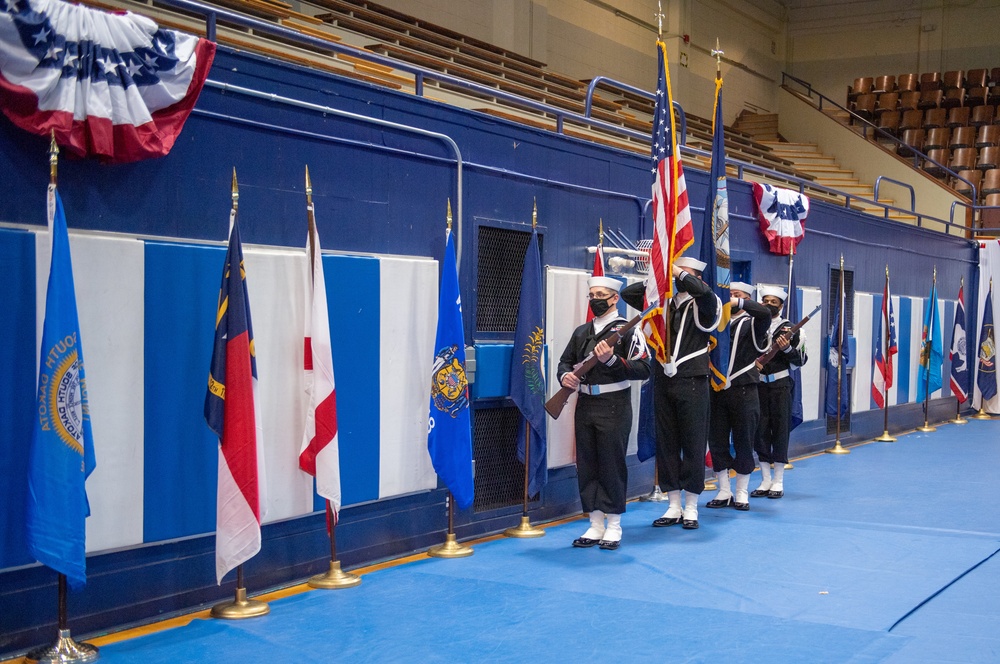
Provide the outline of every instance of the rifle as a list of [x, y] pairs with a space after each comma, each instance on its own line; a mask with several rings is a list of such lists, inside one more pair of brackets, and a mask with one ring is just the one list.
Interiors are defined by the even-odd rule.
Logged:
[[[817, 306], [812, 312], [804, 317], [797, 323], [793, 325], [779, 336], [778, 339], [784, 338], [786, 340], [790, 340], [798, 330], [802, 328], [814, 315], [821, 310], [821, 306]], [[768, 349], [755, 360], [756, 367], [760, 371], [777, 353], [779, 348], [776, 340]]]
[[[545, 403], [545, 409], [553, 419], [558, 419], [568, 399], [577, 390], [563, 386]], [[629, 321], [623, 326], [604, 339], [610, 346], [616, 345], [624, 335], [637, 325], [640, 321], [658, 305], [652, 305]], [[599, 360], [592, 351], [578, 364], [574, 367], [573, 374], [580, 378], [596, 365]]]

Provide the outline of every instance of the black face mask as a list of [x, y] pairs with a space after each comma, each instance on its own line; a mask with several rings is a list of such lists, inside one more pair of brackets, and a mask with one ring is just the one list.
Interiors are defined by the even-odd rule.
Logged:
[[610, 300], [612, 296], [604, 299], [599, 299], [595, 298], [590, 300], [589, 305], [592, 312], [598, 317], [603, 316], [611, 308], [608, 300]]
[[773, 305], [765, 305], [770, 312], [773, 318], [779, 315], [781, 311], [781, 307]]

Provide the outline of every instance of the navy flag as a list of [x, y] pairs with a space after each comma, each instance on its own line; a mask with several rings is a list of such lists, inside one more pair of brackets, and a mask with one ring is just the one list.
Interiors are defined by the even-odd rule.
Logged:
[[981, 393], [980, 408], [985, 409], [985, 402], [996, 396], [997, 392], [996, 361], [996, 348], [992, 302], [992, 280], [984, 308], [982, 327], [979, 338], [977, 384]]
[[468, 386], [463, 322], [454, 241], [451, 229], [448, 229], [442, 272], [435, 348], [436, 352], [432, 368], [428, 431], [428, 450], [435, 470], [451, 492], [459, 508], [466, 509], [472, 505], [474, 497], [469, 391]]
[[525, 456], [525, 421], [531, 426], [528, 492], [530, 497], [536, 495], [547, 482], [547, 472], [545, 422], [545, 386], [543, 364], [544, 336], [544, 317], [542, 299], [541, 267], [537, 231], [533, 228], [530, 242], [525, 255], [518, 314], [514, 338], [510, 378], [510, 391], [512, 399], [522, 415], [518, 428], [517, 449], [518, 458], [523, 464]]
[[85, 483], [96, 466], [88, 405], [83, 358], [67, 227], [63, 206], [55, 185], [49, 187], [49, 216], [52, 242], [51, 265], [48, 282], [42, 336], [37, 397], [37, 408], [29, 457], [26, 532], [29, 551], [37, 561], [66, 576], [71, 587], [78, 588], [86, 584], [85, 521], [90, 512]]
[[710, 376], [712, 387], [716, 392], [727, 388], [728, 381], [731, 339], [728, 328], [731, 312], [730, 295], [731, 269], [729, 241], [728, 194], [727, 187], [724, 144], [724, 127], [722, 119], [722, 78], [716, 80], [716, 88], [712, 158], [699, 258], [706, 266], [702, 274], [703, 280], [712, 287], [722, 306], [720, 320], [710, 339]]
[[[850, 409], [850, 383], [846, 369], [850, 362], [848, 338], [845, 321], [843, 320], [845, 309], [845, 295], [843, 291], [843, 285], [841, 281], [834, 313], [834, 327], [830, 338], [827, 371], [827, 380], [825, 412], [829, 417], [838, 417], [838, 373], [840, 377], [840, 417], [846, 416]], [[843, 279], [843, 271], [841, 270], [841, 280]]]

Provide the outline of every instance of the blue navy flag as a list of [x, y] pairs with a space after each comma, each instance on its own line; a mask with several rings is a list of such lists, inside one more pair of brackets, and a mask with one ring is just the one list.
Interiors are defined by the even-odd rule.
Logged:
[[941, 388], [942, 384], [943, 343], [941, 332], [940, 319], [937, 309], [936, 278], [933, 283], [923, 324], [922, 339], [919, 360], [917, 394], [917, 402], [923, 402], [927, 394], [932, 394]]
[[996, 348], [992, 302], [992, 282], [991, 282], [984, 308], [982, 327], [979, 338], [977, 383], [981, 393], [981, 408], [985, 408], [985, 402], [997, 395], [996, 358]]
[[545, 388], [543, 365], [544, 333], [544, 318], [542, 302], [541, 264], [538, 243], [537, 231], [533, 229], [531, 239], [525, 255], [518, 314], [514, 338], [510, 378], [511, 398], [522, 413], [522, 419], [518, 427], [517, 452], [519, 460], [523, 463], [525, 454], [525, 420], [530, 424], [531, 438], [528, 496], [535, 496], [547, 482], [547, 471], [544, 398]]
[[54, 186], [49, 187], [49, 214], [52, 242], [51, 263], [44, 314], [37, 397], [37, 409], [29, 457], [26, 532], [30, 554], [39, 562], [66, 576], [71, 587], [78, 588], [86, 584], [85, 521], [90, 512], [85, 483], [96, 466], [87, 396], [85, 374], [66, 220], [61, 200]]
[[730, 294], [730, 264], [728, 201], [724, 144], [724, 127], [722, 119], [722, 80], [717, 78], [715, 103], [712, 160], [700, 248], [699, 260], [706, 263], [702, 276], [703, 280], [710, 285], [722, 303], [722, 314], [717, 328], [710, 337], [710, 376], [712, 388], [716, 391], [724, 390], [729, 383], [730, 336], [728, 328], [731, 315]]
[[949, 354], [949, 358], [951, 362], [950, 383], [952, 392], [960, 403], [967, 400], [970, 389], [970, 375], [968, 363], [966, 325], [966, 316], [964, 304], [964, 285], [960, 287], [953, 329], [952, 342]]
[[[797, 366], [790, 366], [789, 370], [792, 381], [792, 396], [789, 431], [793, 430], [803, 422], [801, 367]], [[793, 269], [790, 273], [787, 295], [786, 317], [793, 325], [798, 323], [800, 315], [799, 310], [797, 288]], [[799, 332], [800, 342], [804, 353], [804, 331]]]
[[[837, 417], [838, 413], [838, 372], [840, 376], [840, 417], [844, 417], [850, 410], [850, 382], [846, 370], [850, 363], [848, 337], [846, 327], [846, 322], [842, 320], [845, 310], [845, 295], [842, 291], [843, 285], [841, 281], [834, 312], [834, 327], [830, 338], [827, 371], [827, 379], [825, 413], [831, 417]], [[844, 278], [841, 271], [841, 280]], [[843, 333], [841, 344], [841, 332]]]
[[466, 358], [460, 294], [453, 236], [449, 228], [446, 235], [446, 247], [442, 270], [435, 349], [436, 353], [432, 369], [428, 429], [428, 450], [435, 470], [451, 492], [459, 508], [466, 509], [472, 505], [474, 497], [474, 483], [472, 467], [472, 448], [469, 393], [466, 372]]

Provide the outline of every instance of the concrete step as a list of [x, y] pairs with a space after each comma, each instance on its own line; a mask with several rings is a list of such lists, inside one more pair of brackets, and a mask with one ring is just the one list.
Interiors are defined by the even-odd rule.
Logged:
[[793, 151], [800, 152], [805, 151], [810, 152], [818, 152], [818, 147], [816, 144], [806, 143], [798, 143], [774, 141], [761, 141], [761, 143], [773, 149], [779, 149], [787, 151]]

